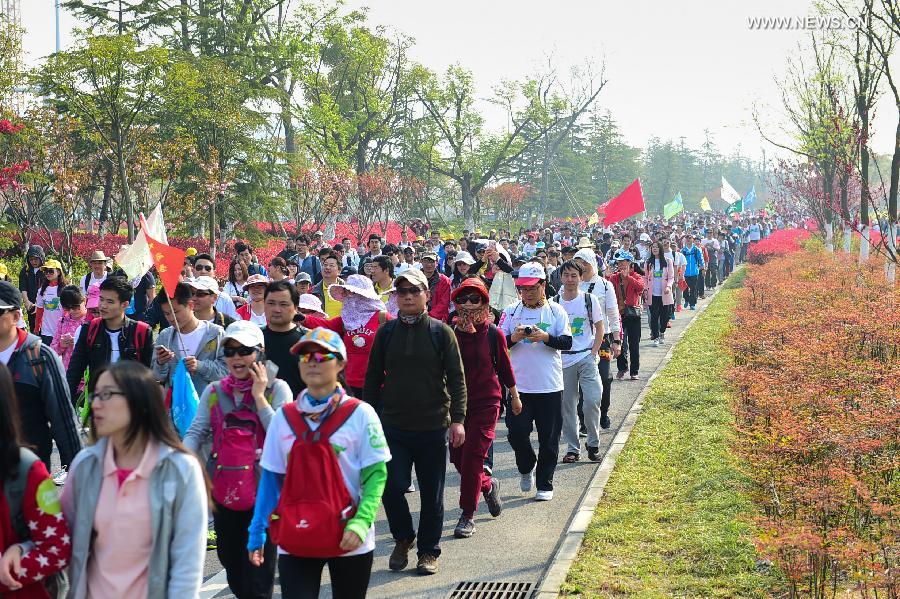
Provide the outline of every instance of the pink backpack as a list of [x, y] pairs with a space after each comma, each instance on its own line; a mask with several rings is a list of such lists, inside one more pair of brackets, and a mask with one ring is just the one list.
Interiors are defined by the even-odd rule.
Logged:
[[233, 398], [221, 390], [218, 383], [214, 383], [209, 399], [212, 437], [212, 451], [207, 465], [212, 482], [212, 496], [215, 501], [229, 509], [237, 511], [249, 511], [254, 507], [259, 476], [259, 461], [265, 439], [265, 431], [253, 406], [247, 406], [244, 402], [236, 406]]

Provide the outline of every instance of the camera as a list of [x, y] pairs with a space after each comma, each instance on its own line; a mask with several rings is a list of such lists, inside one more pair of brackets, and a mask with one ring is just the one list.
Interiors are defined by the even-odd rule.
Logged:
[[524, 328], [524, 332], [526, 336], [530, 336], [534, 331], [534, 328], [531, 326], [527, 326]]

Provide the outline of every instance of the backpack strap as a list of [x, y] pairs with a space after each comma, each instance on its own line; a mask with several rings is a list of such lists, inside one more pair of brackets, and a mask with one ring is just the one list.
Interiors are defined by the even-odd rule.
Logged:
[[379, 311], [378, 313], [378, 317], [379, 327], [384, 325], [387, 321], [387, 312], [385, 311]]
[[322, 438], [326, 440], [348, 420], [361, 402], [354, 398], [347, 397], [341, 403], [320, 425], [315, 431], [311, 430], [302, 414], [294, 404], [287, 404], [282, 411], [288, 424], [298, 441], [307, 442], [311, 432], [312, 434], [312, 442], [319, 442]]
[[592, 294], [589, 292], [584, 294], [586, 311], [588, 318], [588, 323], [592, 330], [593, 329], [594, 323], [593, 319], [592, 302]]
[[98, 317], [91, 320], [88, 327], [87, 343], [87, 347], [88, 351], [92, 348], [96, 340], [97, 335], [99, 331], [100, 326], [102, 319]]
[[443, 361], [445, 338], [444, 323], [427, 315], [425, 316], [429, 318], [429, 331], [433, 346], [442, 363]]
[[492, 323], [488, 323], [488, 330], [487, 335], [491, 358], [495, 373], [497, 371], [498, 357], [498, 351], [497, 347], [499, 331], [497, 327]]
[[39, 459], [34, 453], [23, 447], [19, 447], [19, 456], [20, 456], [15, 478], [7, 478], [3, 483], [4, 492], [9, 509], [13, 530], [20, 540], [30, 539], [29, 529], [22, 511], [22, 505], [30, 469]]
[[398, 320], [394, 319], [386, 322], [383, 326], [384, 331], [383, 336], [383, 346], [385, 350], [389, 347], [389, 344], [395, 329], [397, 325]]
[[25, 356], [31, 369], [36, 382], [39, 387], [43, 378], [44, 368], [44, 361], [40, 354], [42, 342], [39, 339], [37, 342], [25, 348]]
[[134, 321], [135, 325], [134, 336], [134, 341], [135, 353], [138, 361], [141, 361], [141, 350], [147, 338], [149, 330], [149, 325], [142, 321]]

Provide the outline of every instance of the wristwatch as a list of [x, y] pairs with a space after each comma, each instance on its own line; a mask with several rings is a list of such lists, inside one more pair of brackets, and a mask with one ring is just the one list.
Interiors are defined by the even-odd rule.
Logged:
[[621, 344], [621, 340], [617, 339], [613, 339], [611, 343], [616, 344]]

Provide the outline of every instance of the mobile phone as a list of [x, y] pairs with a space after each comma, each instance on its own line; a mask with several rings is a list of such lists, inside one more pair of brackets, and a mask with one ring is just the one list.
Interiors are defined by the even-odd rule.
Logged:
[[154, 350], [157, 351], [160, 349], [165, 349], [163, 350], [169, 351], [167, 347], [163, 345], [159, 344], [158, 344], [154, 346]]

